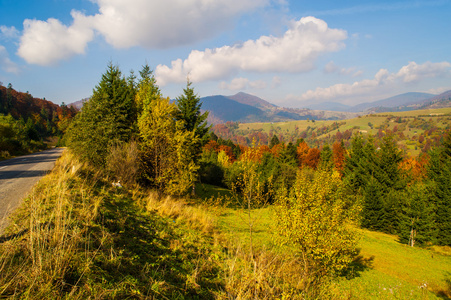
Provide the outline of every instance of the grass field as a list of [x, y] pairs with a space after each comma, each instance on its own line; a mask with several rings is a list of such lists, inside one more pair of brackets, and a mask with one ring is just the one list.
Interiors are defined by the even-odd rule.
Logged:
[[[348, 299], [451, 299], [451, 249], [442, 247], [437, 251], [404, 245], [397, 242], [397, 236], [357, 228], [360, 238], [358, 246], [360, 250], [358, 258], [345, 275], [334, 282], [335, 295]], [[229, 238], [238, 240], [246, 245], [250, 241], [249, 224], [253, 221], [253, 239], [254, 247], [261, 247], [276, 252], [293, 250], [278, 247], [275, 242], [274, 217], [272, 208], [268, 207], [252, 210], [250, 221], [246, 209], [238, 207], [225, 208], [218, 217], [218, 226]], [[215, 193], [216, 187], [205, 185], [211, 194]]]

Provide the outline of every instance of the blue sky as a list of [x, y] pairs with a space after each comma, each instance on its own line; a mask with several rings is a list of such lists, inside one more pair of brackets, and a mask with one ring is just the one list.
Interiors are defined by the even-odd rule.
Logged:
[[136, 74], [146, 62], [151, 66], [164, 95], [174, 98], [180, 95], [189, 75], [199, 96], [231, 95], [241, 91], [256, 95], [277, 105], [289, 107], [301, 107], [313, 102], [338, 102], [349, 105], [377, 100], [407, 92], [426, 92], [437, 94], [451, 89], [451, 0], [407, 1], [252, 0], [44, 0], [0, 0], [0, 81], [5, 85], [11, 83], [15, 89], [58, 103], [71, 103], [91, 95], [109, 61], [117, 64], [126, 76], [132, 68]]

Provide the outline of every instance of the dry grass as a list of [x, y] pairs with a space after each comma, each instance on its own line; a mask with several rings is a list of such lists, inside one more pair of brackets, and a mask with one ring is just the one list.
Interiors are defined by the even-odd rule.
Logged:
[[[58, 297], [59, 293], [64, 290], [76, 298], [77, 290], [72, 288], [78, 278], [66, 278], [73, 268], [74, 258], [78, 252], [78, 248], [83, 236], [84, 229], [80, 223], [88, 222], [97, 216], [98, 201], [90, 199], [90, 186], [86, 185], [76, 194], [72, 194], [70, 182], [81, 166], [80, 164], [67, 164], [72, 158], [66, 154], [56, 166], [57, 170], [44, 178], [34, 189], [21, 207], [12, 217], [11, 225], [6, 229], [0, 251], [0, 295], [16, 298], [51, 298]], [[83, 216], [84, 220], [74, 219], [74, 213], [77, 209], [76, 217]], [[77, 201], [69, 201], [70, 197], [77, 197]], [[89, 256], [85, 262], [89, 264]], [[80, 205], [74, 206], [76, 202]]]

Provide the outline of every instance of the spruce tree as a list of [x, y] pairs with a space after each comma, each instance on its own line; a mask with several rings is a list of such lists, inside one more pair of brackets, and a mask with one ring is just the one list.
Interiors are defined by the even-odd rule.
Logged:
[[323, 168], [330, 171], [332, 170], [334, 165], [333, 156], [332, 150], [328, 144], [325, 144], [321, 152], [320, 161], [320, 168]]
[[430, 161], [427, 173], [432, 189], [432, 195], [436, 204], [435, 207], [435, 225], [437, 230], [436, 243], [439, 245], [446, 245], [451, 246], [451, 131], [445, 139], [441, 147], [432, 151], [430, 155]]
[[277, 135], [274, 134], [271, 139], [270, 141], [269, 148], [273, 148], [276, 145], [280, 144], [280, 142], [277, 136]]
[[401, 216], [399, 231], [399, 238], [401, 243], [407, 244], [412, 247], [418, 245], [423, 246], [433, 242], [436, 235], [434, 219], [435, 219], [435, 206], [430, 196], [431, 194], [431, 187], [428, 183], [418, 182], [407, 188], [405, 195], [406, 200], [404, 205], [402, 207], [403, 212]]
[[81, 111], [75, 118], [69, 131], [69, 146], [83, 159], [89, 161], [95, 165], [100, 166], [104, 166], [107, 154], [111, 146], [118, 143], [129, 141], [132, 136], [132, 129], [136, 119], [134, 112], [134, 102], [132, 97], [133, 93], [130, 89], [126, 79], [123, 76], [118, 66], [113, 66], [111, 62], [107, 68], [106, 72], [102, 75], [101, 80], [94, 90], [91, 99], [85, 103]]
[[184, 127], [186, 131], [193, 132], [196, 138], [199, 142], [194, 145], [193, 154], [196, 158], [202, 151], [202, 147], [208, 140], [208, 134], [209, 128], [207, 124], [206, 120], [208, 116], [208, 112], [201, 113], [201, 108], [202, 104], [200, 101], [200, 97], [194, 92], [194, 88], [192, 87], [192, 83], [188, 79], [186, 88], [183, 90], [183, 94], [176, 99], [177, 106], [178, 110], [176, 115], [176, 119], [184, 122]]

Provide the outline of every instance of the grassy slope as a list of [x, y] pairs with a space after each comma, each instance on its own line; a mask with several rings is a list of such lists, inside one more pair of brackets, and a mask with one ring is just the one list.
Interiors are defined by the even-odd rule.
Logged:
[[[110, 183], [91, 170], [85, 168], [66, 155], [58, 163], [56, 169], [39, 184], [15, 216], [9, 231], [0, 238], [0, 297], [23, 298], [68, 298], [72, 299], [101, 298], [217, 299], [250, 299], [301, 298], [300, 289], [296, 284], [306, 278], [294, 277], [302, 273], [295, 260], [284, 259], [282, 254], [292, 251], [274, 246], [272, 208], [254, 209], [249, 220], [246, 211], [238, 208], [230, 200], [237, 201], [229, 191], [206, 185], [197, 188], [203, 204], [188, 204], [182, 199], [160, 198], [154, 193], [137, 189], [130, 190], [113, 188]], [[451, 257], [423, 249], [407, 247], [396, 242], [396, 237], [375, 232], [363, 231], [360, 243], [362, 257], [346, 277], [342, 277], [330, 287], [332, 296], [319, 298], [368, 299], [434, 299], [439, 295], [450, 296]], [[253, 224], [254, 255], [249, 256], [249, 222]], [[270, 252], [259, 252], [256, 248], [267, 248]]]
[[[41, 180], [13, 217], [7, 232], [0, 239], [0, 297], [40, 299], [89, 299], [122, 299], [126, 298], [141, 299], [157, 298], [162, 299], [211, 299], [223, 291], [218, 260], [221, 253], [208, 230], [208, 226], [193, 226], [178, 217], [177, 209], [164, 204], [157, 195], [136, 189], [130, 190], [115, 188], [92, 170], [83, 167], [64, 154], [53, 172]], [[167, 212], [159, 211], [167, 208]]]
[[[412, 248], [397, 242], [397, 236], [365, 230], [358, 229], [361, 236], [359, 243], [360, 252], [358, 260], [351, 268], [346, 276], [339, 279], [335, 284], [335, 295], [345, 298], [358, 299], [428, 299], [447, 298], [451, 297], [451, 251], [447, 251], [448, 255], [443, 255], [431, 250], [416, 247]], [[254, 223], [253, 240], [256, 245], [277, 251], [287, 251], [287, 249], [279, 249], [274, 242], [274, 221], [272, 209], [268, 208], [257, 209], [252, 211], [252, 219]], [[245, 243], [249, 243], [249, 220], [245, 209], [235, 208], [228, 208], [223, 211], [219, 218], [219, 224], [222, 231], [228, 232], [229, 236]], [[215, 187], [210, 186], [211, 194], [215, 193]]]

